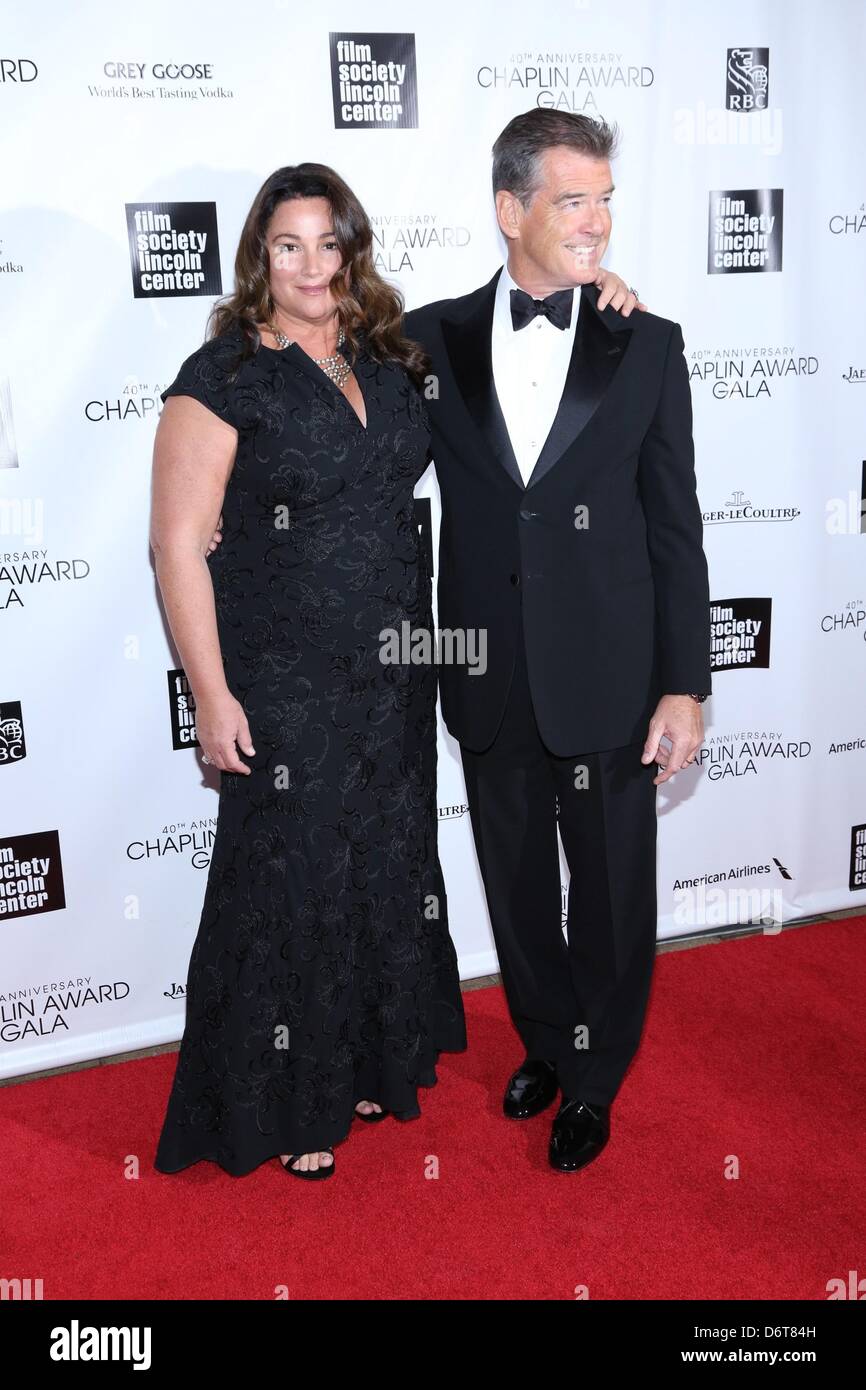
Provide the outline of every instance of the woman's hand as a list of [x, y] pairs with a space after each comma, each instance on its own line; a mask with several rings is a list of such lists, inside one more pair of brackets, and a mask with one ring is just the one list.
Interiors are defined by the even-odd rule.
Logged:
[[218, 520], [216, 529], [207, 545], [207, 554], [209, 555], [213, 553], [222, 539], [223, 516], [221, 514]]
[[242, 704], [227, 690], [223, 695], [212, 697], [196, 702], [196, 730], [198, 741], [211, 764], [222, 771], [239, 772], [247, 775], [253, 770], [240, 760], [236, 747], [248, 755], [255, 755], [248, 724]]
[[601, 290], [597, 305], [599, 310], [609, 306], [620, 312], [623, 317], [628, 317], [635, 307], [643, 311], [647, 311], [647, 305], [640, 301], [635, 292], [629, 288], [623, 280], [613, 272], [601, 268], [594, 284]]

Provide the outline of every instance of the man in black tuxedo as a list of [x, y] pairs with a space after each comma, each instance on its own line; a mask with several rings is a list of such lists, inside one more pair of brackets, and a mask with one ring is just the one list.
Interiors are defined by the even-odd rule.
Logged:
[[[609, 237], [614, 130], [585, 116], [536, 108], [512, 120], [494, 145], [493, 185], [498, 221], [508, 247], [507, 264], [474, 293], [424, 306], [406, 315], [405, 334], [425, 345], [438, 381], [438, 397], [428, 401], [434, 432], [432, 448], [442, 501], [437, 616], [441, 629], [487, 630], [487, 670], [443, 663], [438, 670], [445, 725], [460, 743], [472, 824], [506, 996], [527, 1056], [505, 1088], [504, 1112], [516, 1120], [539, 1114], [562, 1092], [548, 1148], [552, 1167], [575, 1172], [597, 1156], [609, 1137], [609, 1109], [639, 1043], [656, 948], [656, 787], [692, 761], [703, 737], [701, 702], [710, 691], [709, 590], [694, 472], [690, 393], [680, 325], [644, 312], [624, 320], [610, 307], [600, 310], [595, 282]], [[567, 945], [562, 934], [557, 822], [570, 870]]]

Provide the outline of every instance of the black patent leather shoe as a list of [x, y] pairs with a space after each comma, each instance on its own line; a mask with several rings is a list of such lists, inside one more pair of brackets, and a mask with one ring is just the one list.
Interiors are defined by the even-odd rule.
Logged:
[[514, 1119], [527, 1119], [539, 1114], [552, 1103], [558, 1092], [555, 1064], [540, 1060], [527, 1059], [512, 1075], [506, 1088], [503, 1103], [503, 1110], [506, 1117]]
[[553, 1124], [549, 1148], [549, 1162], [552, 1167], [563, 1172], [577, 1171], [593, 1161], [602, 1151], [609, 1139], [609, 1105], [602, 1105], [564, 1098]]

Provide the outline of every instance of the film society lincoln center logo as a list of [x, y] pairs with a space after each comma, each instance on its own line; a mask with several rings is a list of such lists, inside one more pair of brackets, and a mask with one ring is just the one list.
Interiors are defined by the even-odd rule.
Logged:
[[866, 824], [860, 824], [852, 827], [851, 834], [851, 851], [849, 885], [850, 891], [866, 891]]
[[749, 668], [768, 668], [770, 659], [770, 636], [772, 601], [769, 597], [740, 597], [713, 601], [710, 610], [711, 632], [711, 670], [717, 672], [726, 669]]
[[330, 33], [331, 74], [335, 129], [367, 128], [418, 128], [415, 34], [384, 33]]
[[147, 299], [186, 296], [210, 296], [222, 294], [222, 289], [215, 203], [209, 202], [126, 204], [126, 214], [134, 297]]
[[0, 923], [10, 919], [64, 909], [66, 904], [61, 855], [58, 830], [51, 830], [8, 836], [0, 841]]
[[708, 262], [708, 274], [751, 273], [782, 271], [783, 189], [753, 189], [734, 191], [709, 191]]

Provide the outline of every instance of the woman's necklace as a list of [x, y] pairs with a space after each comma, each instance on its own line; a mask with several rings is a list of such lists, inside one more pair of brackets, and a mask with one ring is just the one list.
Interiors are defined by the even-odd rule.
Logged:
[[[341, 325], [339, 332], [336, 352], [330, 355], [311, 358], [341, 390], [351, 372], [351, 367], [340, 351], [345, 341], [345, 334]], [[280, 347], [284, 349], [292, 345], [293, 341], [273, 326], [272, 332]]]

